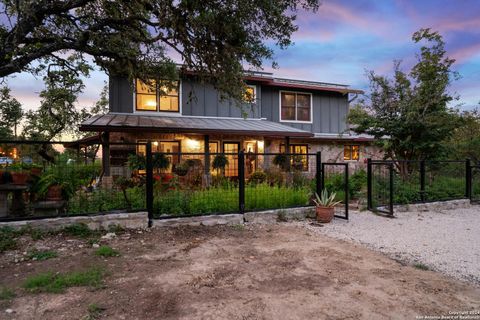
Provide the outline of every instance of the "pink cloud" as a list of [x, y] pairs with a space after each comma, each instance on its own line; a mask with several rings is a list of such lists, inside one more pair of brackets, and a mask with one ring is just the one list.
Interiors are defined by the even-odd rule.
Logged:
[[452, 52], [449, 56], [455, 59], [457, 63], [462, 63], [480, 54], [480, 43], [476, 43], [469, 46], [462, 47], [452, 51]]

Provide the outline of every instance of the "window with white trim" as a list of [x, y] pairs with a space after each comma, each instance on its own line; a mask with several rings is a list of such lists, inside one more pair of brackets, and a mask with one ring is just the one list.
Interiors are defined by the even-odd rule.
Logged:
[[299, 122], [311, 122], [312, 112], [312, 95], [308, 93], [307, 93], [280, 91], [280, 121]]
[[158, 80], [160, 81], [151, 80], [146, 83], [139, 79], [137, 79], [135, 85], [135, 107], [136, 111], [148, 111], [171, 112], [179, 112], [179, 82], [177, 81], [170, 82]]

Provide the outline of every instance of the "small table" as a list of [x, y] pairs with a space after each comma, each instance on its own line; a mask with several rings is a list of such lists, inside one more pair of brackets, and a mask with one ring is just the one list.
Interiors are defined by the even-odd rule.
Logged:
[[[23, 185], [18, 185], [7, 183], [9, 184], [0, 184], [0, 217], [4, 217], [8, 216], [10, 211], [14, 215], [18, 216], [25, 215], [25, 204], [23, 196], [23, 192], [27, 190], [29, 186]], [[11, 209], [8, 205], [8, 193], [13, 193], [13, 199]]]

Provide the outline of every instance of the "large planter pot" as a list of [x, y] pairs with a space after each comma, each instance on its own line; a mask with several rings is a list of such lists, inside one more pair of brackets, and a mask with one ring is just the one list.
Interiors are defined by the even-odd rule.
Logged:
[[29, 174], [25, 172], [12, 172], [12, 183], [16, 185], [24, 185], [27, 183], [29, 176]]
[[46, 198], [47, 201], [58, 201], [62, 200], [62, 189], [60, 185], [50, 185], [47, 191]]
[[30, 170], [30, 174], [33, 176], [40, 176], [42, 172], [42, 168], [31, 168]]
[[334, 208], [332, 207], [321, 207], [317, 206], [316, 209], [316, 213], [317, 221], [323, 223], [330, 223], [334, 216]]

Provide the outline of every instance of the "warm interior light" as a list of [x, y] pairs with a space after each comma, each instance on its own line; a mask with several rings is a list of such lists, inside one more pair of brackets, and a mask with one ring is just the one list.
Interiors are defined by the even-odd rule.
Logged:
[[263, 153], [264, 151], [264, 141], [257, 141], [257, 145], [258, 151], [259, 153]]
[[198, 150], [200, 147], [200, 142], [198, 140], [188, 139], [186, 141], [186, 145], [189, 150]]
[[146, 105], [148, 107], [156, 107], [156, 101], [154, 100], [147, 100]]
[[153, 144], [156, 148], [159, 144], [158, 141], [154, 141]]

